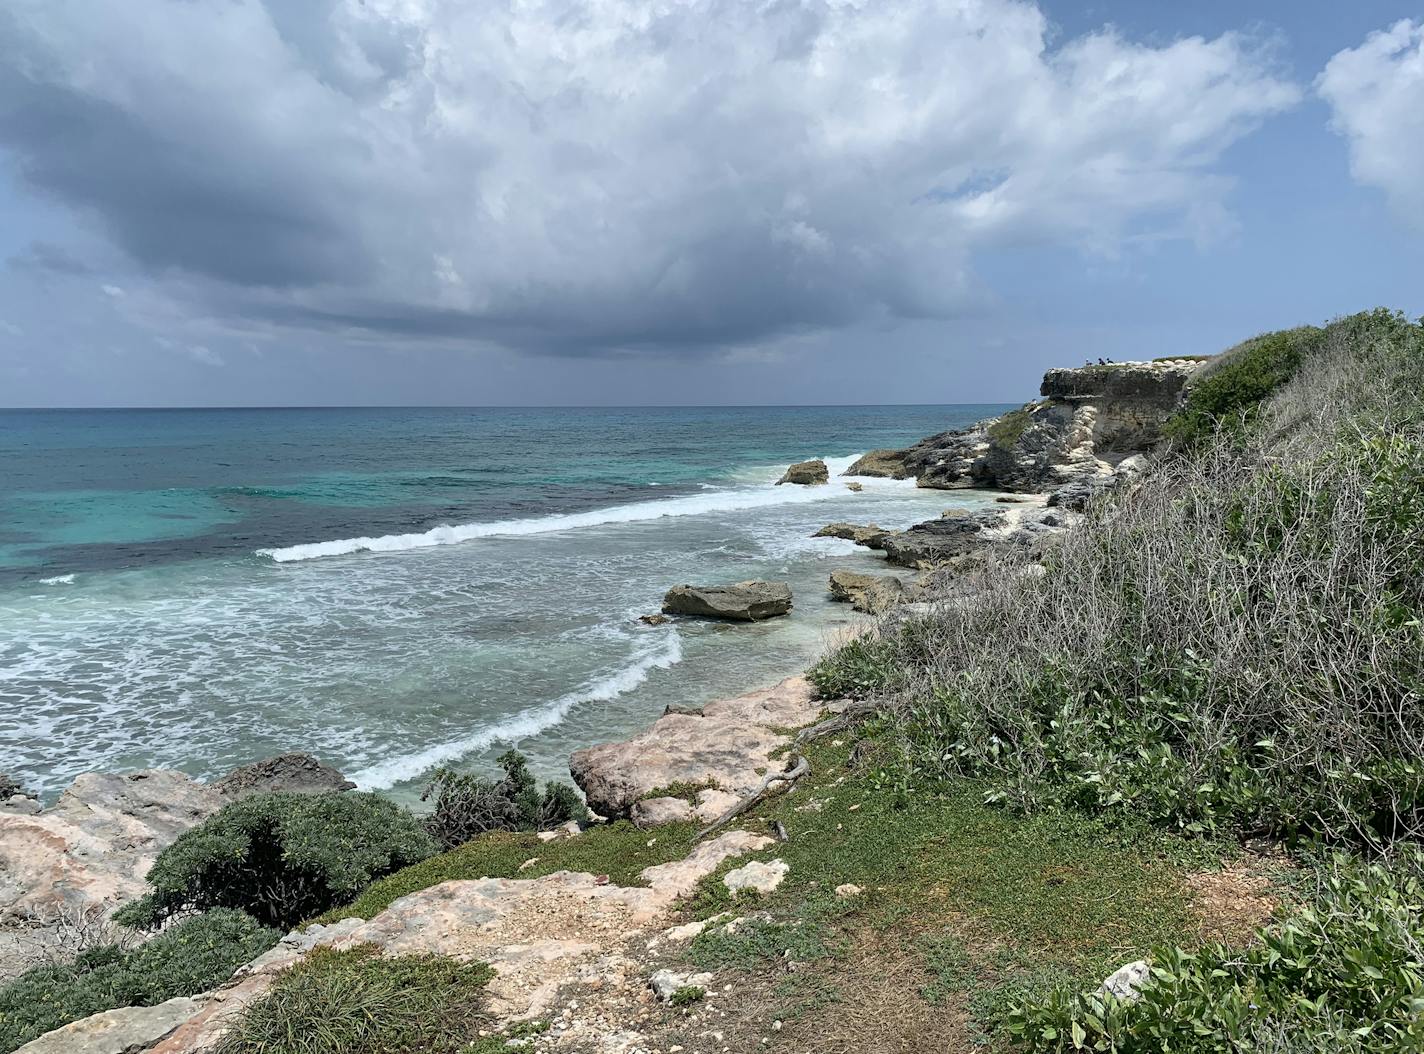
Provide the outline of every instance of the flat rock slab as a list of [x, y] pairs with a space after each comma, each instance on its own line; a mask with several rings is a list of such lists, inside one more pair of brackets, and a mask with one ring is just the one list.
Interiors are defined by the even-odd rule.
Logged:
[[48, 1033], [18, 1048], [15, 1054], [125, 1054], [149, 1049], [203, 1009], [203, 998], [179, 997], [154, 1006], [121, 1008], [108, 1011], [69, 1024]]
[[829, 482], [829, 474], [828, 467], [822, 459], [814, 459], [806, 461], [792, 464], [778, 481], [777, 485], [787, 484], [806, 485], [822, 485]]
[[664, 597], [662, 612], [669, 614], [740, 621], [757, 621], [789, 614], [793, 605], [792, 589], [788, 583], [751, 580], [727, 585], [678, 585], [669, 590]]
[[678, 783], [712, 785], [739, 798], [757, 789], [766, 773], [783, 767], [782, 759], [770, 756], [791, 741], [787, 730], [799, 728], [816, 720], [824, 710], [838, 708], [813, 698], [812, 689], [804, 677], [795, 677], [763, 690], [705, 705], [701, 716], [667, 713], [643, 732], [624, 742], [603, 744], [575, 752], [570, 758], [570, 772], [596, 812], [609, 817], [627, 816], [635, 803], [651, 796], [655, 790]]
[[558, 872], [530, 880], [488, 878], [445, 882], [399, 899], [370, 921], [351, 919], [287, 936], [280, 945], [239, 972], [232, 985], [214, 994], [207, 1005], [153, 1048], [153, 1054], [198, 1054], [215, 1050], [242, 1010], [266, 993], [279, 973], [297, 963], [314, 947], [346, 948], [371, 943], [387, 955], [431, 953], [488, 963], [497, 973], [487, 988], [492, 1013], [502, 1021], [523, 1020], [547, 1014], [562, 986], [597, 980], [601, 985], [635, 977], [640, 967], [627, 953], [634, 939], [642, 942], [665, 925], [675, 902], [725, 861], [773, 844], [770, 838], [732, 830], [698, 846], [684, 859], [647, 868], [640, 874], [648, 887], [621, 887], [588, 873]]

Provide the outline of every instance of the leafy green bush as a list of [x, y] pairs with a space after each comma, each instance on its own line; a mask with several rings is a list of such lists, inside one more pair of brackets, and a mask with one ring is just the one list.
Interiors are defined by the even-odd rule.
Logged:
[[264, 927], [242, 912], [222, 908], [180, 922], [129, 953], [112, 944], [89, 950], [68, 966], [45, 966], [31, 969], [0, 990], [0, 1051], [8, 1052], [49, 1031], [76, 1020], [116, 1007], [156, 1005], [169, 999], [203, 992], [228, 979], [236, 968], [266, 951], [281, 937], [278, 931]]
[[986, 429], [990, 439], [996, 446], [1006, 449], [1014, 446], [1032, 422], [1031, 404], [1006, 413]]
[[872, 632], [855, 637], [826, 655], [807, 671], [807, 677], [821, 698], [857, 697], [861, 698], [894, 691], [905, 683], [901, 635], [893, 633], [883, 634]]
[[539, 831], [551, 829], [572, 820], [582, 823], [589, 821], [589, 812], [575, 789], [566, 783], [548, 782], [541, 795], [524, 756], [510, 749], [497, 760], [506, 773], [504, 779], [496, 781], [443, 768], [438, 770], [422, 796], [422, 800], [434, 799], [433, 812], [426, 821], [426, 828], [445, 850], [452, 849], [479, 835], [492, 831]]
[[152, 926], [182, 910], [230, 907], [246, 911], [261, 922], [287, 929], [350, 898], [377, 878], [433, 855], [437, 846], [412, 815], [387, 800], [365, 793], [299, 795], [282, 793], [257, 795], [231, 804], [179, 838], [160, 854], [147, 878], [153, 891], [117, 912], [115, 918], [125, 925]]
[[1291, 379], [1325, 332], [1315, 326], [1261, 335], [1223, 354], [1215, 363], [1202, 369], [1187, 389], [1185, 406], [1166, 423], [1164, 435], [1186, 446], [1191, 446], [1212, 438], [1219, 428], [1232, 428], [1255, 417], [1264, 401]]
[[1364, 865], [1338, 857], [1315, 902], [1262, 931], [1260, 944], [1242, 951], [1215, 945], [1194, 953], [1169, 948], [1156, 954], [1150, 979], [1137, 1000], [1126, 1002], [1100, 992], [1076, 994], [1059, 990], [1045, 1000], [1016, 1007], [1008, 1016], [1008, 1032], [1031, 1052], [1109, 1051], [1127, 1054], [1170, 1051], [1188, 1054], [1259, 1050], [1308, 1049], [1403, 1054], [1424, 1049], [1424, 897], [1415, 857], [1396, 868]]
[[483, 1008], [483, 990], [494, 972], [484, 963], [465, 963], [437, 955], [415, 955], [384, 958], [370, 945], [344, 950], [319, 948], [299, 964], [282, 974], [265, 997], [251, 1005], [219, 1047], [217, 1054], [454, 1054], [474, 1042], [489, 1020]]

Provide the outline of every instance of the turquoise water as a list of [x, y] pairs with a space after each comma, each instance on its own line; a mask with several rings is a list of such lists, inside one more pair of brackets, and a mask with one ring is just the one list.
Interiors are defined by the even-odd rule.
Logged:
[[[898, 446], [1001, 410], [990, 406], [818, 408], [186, 410], [170, 411], [0, 411], [0, 766], [51, 794], [83, 770], [167, 766], [205, 777], [282, 749], [313, 750], [367, 787], [409, 797], [437, 763], [483, 770], [511, 743], [528, 752], [543, 775], [565, 775], [569, 750], [636, 731], [671, 702], [694, 704], [796, 672], [857, 616], [824, 598], [825, 576], [835, 565], [874, 569], [880, 557], [841, 541], [808, 537], [820, 524], [841, 518], [901, 527], [985, 496], [916, 490], [910, 483], [865, 479], [865, 492], [771, 485], [788, 461], [823, 455], [840, 467], [871, 446]], [[784, 577], [797, 593], [792, 617], [749, 627], [686, 622], [652, 629], [636, 622], [674, 583]]]

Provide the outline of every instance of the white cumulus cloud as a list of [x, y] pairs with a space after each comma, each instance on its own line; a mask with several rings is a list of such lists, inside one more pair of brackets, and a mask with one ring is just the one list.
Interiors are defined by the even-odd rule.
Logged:
[[1361, 45], [1336, 53], [1316, 80], [1316, 89], [1332, 108], [1332, 127], [1349, 141], [1351, 171], [1357, 181], [1383, 190], [1398, 213], [1412, 223], [1424, 227], [1424, 22], [1401, 20], [1387, 30], [1371, 33]]
[[1217, 166], [1224, 149], [1300, 97], [1263, 46], [1236, 34], [1146, 46], [1108, 29], [1055, 44], [1043, 11], [1026, 0], [518, 0], [473, 4], [463, 0], [11, 0], [0, 14], [0, 141], [26, 183], [94, 219], [149, 278], [215, 309], [300, 327], [484, 340], [543, 350], [732, 345], [874, 317], [948, 316], [975, 297], [974, 254], [1008, 246], [1065, 246], [1109, 254], [1134, 237], [1197, 237], [1220, 226], [1230, 185]]

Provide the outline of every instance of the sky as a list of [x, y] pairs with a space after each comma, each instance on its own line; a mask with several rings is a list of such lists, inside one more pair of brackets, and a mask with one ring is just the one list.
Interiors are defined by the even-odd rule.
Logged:
[[1033, 397], [1044, 369], [1095, 359], [1214, 353], [1256, 333], [1381, 305], [1424, 314], [1424, 5], [1382, 0], [1096, 0], [8, 0], [0, 10], [0, 406], [799, 404], [1010, 402]]

